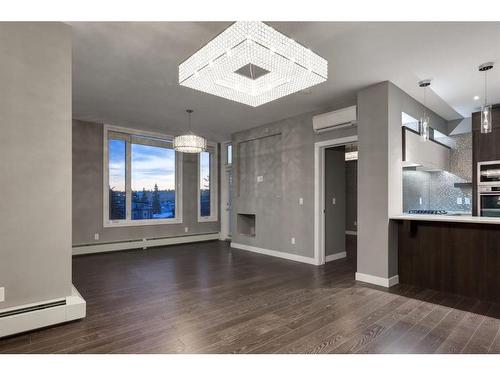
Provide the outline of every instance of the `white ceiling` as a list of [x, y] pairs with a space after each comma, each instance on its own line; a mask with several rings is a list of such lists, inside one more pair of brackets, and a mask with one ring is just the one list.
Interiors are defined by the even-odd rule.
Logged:
[[428, 106], [443, 117], [450, 120], [468, 116], [481, 105], [472, 97], [482, 94], [483, 77], [477, 70], [478, 65], [487, 61], [498, 62], [498, 66], [489, 73], [489, 102], [500, 103], [500, 23], [408, 23], [268, 22], [272, 27], [305, 45], [329, 61], [329, 78], [327, 82], [313, 88], [307, 93], [298, 93], [255, 108], [178, 86], [178, 65], [229, 25], [231, 22], [93, 23], [70, 23], [73, 28], [73, 113], [76, 118], [160, 131], [176, 134], [186, 129], [185, 108], [194, 108], [193, 128], [201, 134], [217, 140], [227, 139], [231, 133], [314, 110], [351, 104], [360, 88], [388, 79], [421, 102], [424, 95], [417, 85], [420, 79], [432, 78], [431, 92], [427, 95]]

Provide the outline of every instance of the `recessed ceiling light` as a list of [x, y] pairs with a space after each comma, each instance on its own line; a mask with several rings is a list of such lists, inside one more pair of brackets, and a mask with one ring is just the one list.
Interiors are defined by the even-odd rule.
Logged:
[[480, 98], [480, 97], [476, 95], [476, 97], [475, 95], [473, 99], [475, 100], [479, 100]]
[[255, 107], [313, 86], [326, 81], [328, 76], [328, 64], [326, 60], [305, 47], [284, 35], [262, 22], [244, 22], [240, 21], [233, 24], [186, 60], [179, 67], [179, 84], [191, 88]]

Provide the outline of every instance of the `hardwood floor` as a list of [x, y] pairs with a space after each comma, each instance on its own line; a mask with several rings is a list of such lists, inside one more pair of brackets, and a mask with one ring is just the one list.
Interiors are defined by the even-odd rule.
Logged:
[[87, 319], [0, 340], [0, 353], [500, 353], [500, 305], [400, 284], [389, 290], [354, 281], [353, 256], [317, 267], [229, 248], [226, 243], [216, 241], [203, 243], [75, 257], [73, 261], [73, 281], [87, 302]]

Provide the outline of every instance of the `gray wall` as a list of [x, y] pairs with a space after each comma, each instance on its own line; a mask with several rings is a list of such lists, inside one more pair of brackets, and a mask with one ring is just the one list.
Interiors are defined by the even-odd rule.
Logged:
[[[400, 214], [403, 208], [402, 203], [402, 170], [401, 166], [402, 154], [401, 112], [405, 112], [415, 118], [419, 118], [423, 111], [424, 107], [392, 83], [386, 81], [361, 90], [358, 94], [358, 144], [360, 155], [358, 163], [358, 272], [387, 279], [397, 274], [397, 234], [395, 224], [389, 220], [389, 216]], [[431, 126], [440, 131], [447, 134], [447, 122], [434, 113], [428, 110]]]
[[[257, 247], [314, 258], [314, 143], [323, 140], [355, 135], [357, 128], [345, 128], [317, 135], [312, 130], [312, 116], [356, 103], [343, 103], [341, 105], [312, 113], [305, 114], [237, 133], [232, 135], [233, 147], [233, 206], [232, 215], [233, 231], [232, 238], [234, 242]], [[256, 237], [241, 236], [236, 225], [236, 215], [238, 212], [256, 214]], [[257, 182], [257, 176], [263, 176], [263, 182]], [[304, 204], [299, 206], [299, 200], [302, 196]], [[296, 241], [295, 245], [290, 244], [293, 236]]]
[[5, 287], [5, 302], [0, 303], [0, 309], [68, 296], [71, 292], [71, 28], [63, 23], [0, 23], [0, 143], [0, 213], [0, 287]]
[[[324, 192], [325, 200], [325, 255], [329, 255], [344, 252], [345, 248], [346, 214], [346, 174], [345, 145], [339, 147], [327, 148], [325, 151], [325, 188]], [[335, 204], [332, 203], [335, 198]]]
[[[107, 228], [103, 228], [103, 195], [102, 191], [103, 167], [103, 125], [94, 123], [73, 120], [73, 245], [94, 244], [135, 239], [163, 237], [185, 235], [184, 226], [189, 228], [188, 234], [196, 234], [216, 232], [220, 231], [220, 221], [201, 223], [197, 223], [197, 199], [198, 195], [197, 166], [197, 155], [184, 154], [183, 171], [183, 224], [169, 224]], [[94, 233], [100, 233], [99, 241], [94, 240]]]

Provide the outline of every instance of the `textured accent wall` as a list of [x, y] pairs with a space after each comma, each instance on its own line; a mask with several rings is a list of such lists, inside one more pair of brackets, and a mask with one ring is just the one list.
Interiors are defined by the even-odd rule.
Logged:
[[[301, 115], [241, 132], [233, 134], [233, 194], [232, 219], [233, 229], [232, 238], [233, 242], [312, 258], [314, 254], [314, 143], [319, 141], [349, 136], [356, 134], [356, 127], [346, 128], [320, 134], [315, 134], [312, 128], [312, 118], [315, 114], [323, 113], [350, 105], [355, 103], [339, 103], [338, 107]], [[250, 213], [256, 215], [256, 237], [241, 234], [236, 225], [236, 217], [237, 213]], [[299, 205], [299, 198], [303, 198], [303, 205]], [[256, 179], [262, 175], [262, 182]], [[295, 244], [290, 243], [293, 236]]]
[[450, 172], [455, 175], [463, 179], [468, 182], [472, 182], [472, 133], [467, 133], [451, 136], [455, 143], [455, 147], [451, 150], [450, 161]]
[[403, 172], [403, 211], [422, 209], [430, 210], [445, 210], [449, 212], [466, 213], [471, 213], [472, 191], [472, 186], [458, 188], [453, 186], [456, 183], [463, 183], [467, 181], [457, 176], [445, 171], [439, 172], [431, 172], [405, 169]]

